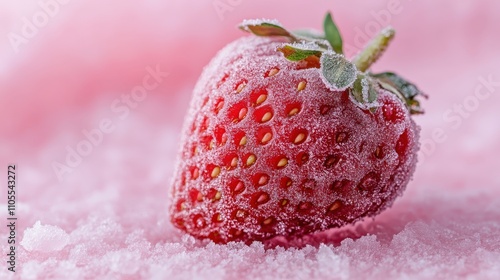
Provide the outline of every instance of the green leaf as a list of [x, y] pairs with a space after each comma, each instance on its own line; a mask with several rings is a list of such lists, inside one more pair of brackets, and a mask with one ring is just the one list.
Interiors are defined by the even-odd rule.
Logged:
[[360, 107], [364, 109], [369, 109], [373, 111], [372, 109], [376, 109], [377, 105], [376, 101], [378, 96], [377, 92], [373, 84], [373, 82], [369, 77], [359, 71], [357, 77], [350, 90], [350, 95], [354, 102]]
[[240, 24], [239, 28], [243, 30], [254, 34], [258, 36], [283, 36], [287, 37], [294, 38], [294, 36], [277, 22], [269, 20], [245, 20]]
[[332, 90], [337, 91], [341, 91], [346, 89], [353, 84], [357, 77], [357, 71], [356, 67], [353, 63], [349, 61], [342, 55], [334, 53], [330, 51], [322, 54], [320, 61], [321, 66], [322, 78], [326, 86]]
[[370, 75], [378, 80], [379, 84], [385, 89], [392, 92], [402, 100], [407, 106], [412, 114], [422, 114], [423, 110], [421, 109], [419, 101], [415, 99], [419, 96], [422, 96], [427, 99], [427, 95], [420, 90], [413, 84], [397, 74], [392, 72], [382, 72], [384, 73], [372, 74]]
[[291, 61], [301, 61], [311, 56], [315, 56], [320, 57], [322, 52], [319, 50], [301, 48], [296, 45], [285, 44], [283, 47], [277, 49], [283, 53], [286, 58]]
[[330, 13], [328, 13], [324, 21], [324, 30], [326, 39], [330, 44], [335, 52], [341, 54], [343, 53], [343, 43], [341, 35], [336, 25], [333, 21], [332, 17]]
[[350, 89], [350, 93], [352, 97], [353, 98], [357, 101], [356, 102], [361, 104], [365, 103], [365, 101], [363, 95], [363, 82], [364, 80], [362, 76], [358, 74], [357, 78], [353, 84], [352, 88]]
[[425, 96], [425, 94], [419, 90], [416, 86], [399, 75], [392, 72], [383, 72], [385, 73], [374, 74], [370, 75], [382, 81], [391, 85], [396, 89], [402, 93], [405, 98], [411, 99], [419, 95]]
[[371, 40], [368, 44], [361, 52], [357, 54], [353, 61], [357, 67], [358, 70], [362, 72], [366, 72], [382, 55], [391, 42], [394, 38], [395, 34], [395, 30], [391, 27], [387, 27], [381, 31], [376, 37]]
[[378, 94], [374, 86], [373, 82], [369, 80], [368, 94], [367, 99], [368, 103], [373, 103], [377, 100]]

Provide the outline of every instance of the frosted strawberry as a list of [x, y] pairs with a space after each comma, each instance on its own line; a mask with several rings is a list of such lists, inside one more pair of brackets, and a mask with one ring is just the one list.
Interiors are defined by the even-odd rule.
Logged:
[[204, 71], [196, 87], [185, 125], [180, 156], [173, 183], [173, 201], [171, 209], [171, 220], [175, 226], [199, 238], [209, 238], [216, 242], [264, 240], [277, 235], [299, 235], [345, 225], [377, 214], [389, 207], [406, 186], [415, 168], [418, 145], [418, 129], [409, 114], [421, 112], [415, 97], [421, 94], [416, 87], [392, 73], [374, 74], [366, 71], [381, 54], [395, 34], [392, 29], [385, 29], [351, 62], [342, 55], [342, 39], [329, 14], [325, 21], [325, 36], [288, 31], [275, 21], [245, 21], [240, 28], [258, 35], [242, 38], [228, 45], [216, 56]]

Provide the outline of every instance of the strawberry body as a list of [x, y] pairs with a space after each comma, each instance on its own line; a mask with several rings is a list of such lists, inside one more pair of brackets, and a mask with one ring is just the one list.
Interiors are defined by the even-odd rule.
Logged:
[[173, 182], [173, 199], [170, 211], [173, 224], [191, 235], [221, 243], [237, 240], [263, 240], [278, 235], [300, 235], [352, 223], [365, 217], [373, 216], [390, 206], [407, 185], [415, 168], [418, 145], [418, 130], [403, 102], [390, 92], [377, 86], [378, 106], [374, 111], [361, 109], [350, 100], [348, 91], [332, 91], [322, 82], [321, 73], [312, 61], [290, 62], [275, 50], [283, 44], [283, 40], [278, 38], [244, 37], [225, 47], [205, 69], [195, 89], [190, 109], [185, 123], [179, 159]]

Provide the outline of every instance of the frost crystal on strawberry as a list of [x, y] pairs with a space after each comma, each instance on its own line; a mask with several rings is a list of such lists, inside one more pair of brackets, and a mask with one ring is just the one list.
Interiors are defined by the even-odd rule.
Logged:
[[197, 84], [185, 124], [181, 150], [172, 188], [171, 220], [175, 226], [198, 238], [208, 238], [216, 242], [264, 240], [279, 235], [300, 235], [352, 223], [365, 217], [374, 216], [391, 205], [397, 196], [401, 194], [414, 172], [418, 147], [418, 129], [410, 114], [422, 112], [416, 97], [423, 94], [413, 85], [392, 72], [373, 74], [367, 70], [378, 59], [394, 35], [394, 30], [387, 28], [350, 62], [342, 53], [342, 39], [329, 14], [324, 21], [325, 35], [305, 31], [291, 32], [283, 28], [277, 21], [255, 20], [242, 22], [241, 28], [258, 36], [242, 37], [221, 50], [204, 71]]

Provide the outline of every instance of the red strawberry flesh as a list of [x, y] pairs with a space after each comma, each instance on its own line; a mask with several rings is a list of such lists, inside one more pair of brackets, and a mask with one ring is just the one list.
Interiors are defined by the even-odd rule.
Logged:
[[365, 217], [374, 216], [391, 205], [407, 184], [415, 168], [418, 130], [403, 102], [391, 92], [377, 87], [379, 108], [374, 112], [360, 109], [349, 98], [348, 91], [334, 92], [326, 88], [321, 79], [319, 68], [303, 68], [303, 64], [286, 60], [277, 49], [284, 41], [278, 38], [252, 37], [242, 38], [225, 47], [212, 61], [204, 71], [194, 91], [193, 99], [185, 126], [180, 157], [173, 184], [173, 201], [171, 212], [173, 224], [198, 238], [208, 238], [220, 243], [236, 240], [264, 240], [277, 235], [304, 234], [348, 224]]

